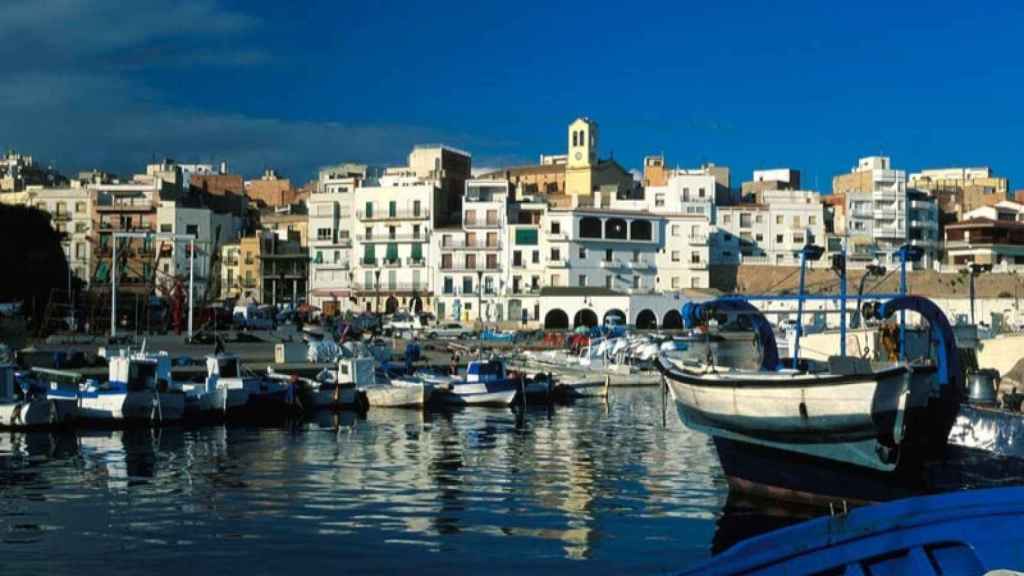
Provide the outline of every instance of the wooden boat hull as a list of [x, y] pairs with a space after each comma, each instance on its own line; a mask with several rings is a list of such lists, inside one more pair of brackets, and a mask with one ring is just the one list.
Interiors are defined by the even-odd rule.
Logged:
[[368, 387], [362, 390], [370, 407], [398, 407], [402, 408], [413, 407], [422, 407], [426, 405], [431, 396], [432, 389], [428, 386], [419, 386], [405, 385], [401, 386], [380, 386]]
[[518, 392], [514, 389], [509, 389], [505, 390], [471, 392], [465, 393], [456, 393], [448, 391], [441, 392], [441, 395], [444, 403], [448, 405], [459, 406], [486, 406], [503, 407], [510, 406], [516, 399]]
[[661, 367], [679, 416], [686, 425], [720, 439], [743, 444], [750, 444], [824, 460], [836, 461], [886, 472], [892, 472], [898, 464], [893, 452], [903, 436], [903, 417], [909, 397], [907, 369], [900, 365], [863, 374], [823, 375], [790, 372], [764, 373], [741, 371], [716, 373], [689, 371], [662, 361]]

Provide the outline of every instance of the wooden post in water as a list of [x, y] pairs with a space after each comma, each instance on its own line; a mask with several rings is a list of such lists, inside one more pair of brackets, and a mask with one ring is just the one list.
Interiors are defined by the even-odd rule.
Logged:
[[666, 377], [662, 374], [660, 390], [662, 413], [662, 427], [666, 428], [667, 424], [666, 419], [666, 402], [667, 382]]

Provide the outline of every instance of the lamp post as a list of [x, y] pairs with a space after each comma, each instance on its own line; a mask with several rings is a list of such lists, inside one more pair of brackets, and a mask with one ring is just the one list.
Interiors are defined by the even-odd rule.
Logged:
[[871, 264], [866, 267], [864, 275], [862, 276], [858, 286], [857, 305], [854, 315], [851, 322], [851, 328], [859, 328], [861, 324], [863, 315], [861, 309], [863, 291], [865, 282], [869, 276], [874, 276], [881, 277], [885, 275], [887, 270], [884, 266]]
[[375, 306], [374, 310], [377, 317], [377, 327], [379, 331], [382, 326], [380, 308], [380, 280], [381, 270], [376, 268], [374, 272], [375, 282], [374, 286], [375, 290]]
[[989, 264], [984, 264], [970, 263], [964, 271], [969, 274], [969, 290], [970, 312], [970, 320], [971, 324], [976, 326], [975, 315], [975, 277], [979, 274], [989, 272], [993, 267]]
[[[899, 292], [901, 296], [906, 295], [908, 290], [906, 273], [907, 263], [919, 261], [923, 256], [924, 252], [921, 247], [908, 244], [904, 244], [898, 249], [896, 253], [900, 261], [900, 281]], [[905, 310], [900, 309], [900, 358], [905, 360], [905, 335], [906, 319]]]

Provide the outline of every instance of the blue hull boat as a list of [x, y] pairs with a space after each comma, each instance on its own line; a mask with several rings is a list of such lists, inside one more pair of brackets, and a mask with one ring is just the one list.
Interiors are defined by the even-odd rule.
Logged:
[[1019, 529], [1024, 519], [1024, 488], [1015, 487], [955, 492], [910, 498], [852, 510], [846, 514], [819, 518], [774, 531], [740, 543], [704, 564], [683, 574], [720, 575], [748, 574], [755, 575], [836, 574], [984, 574], [995, 569], [1024, 570], [1024, 534]]

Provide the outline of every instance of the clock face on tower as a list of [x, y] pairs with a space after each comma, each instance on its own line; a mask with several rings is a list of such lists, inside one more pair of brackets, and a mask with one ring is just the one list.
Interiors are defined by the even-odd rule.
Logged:
[[582, 157], [582, 155], [580, 151], [577, 151], [575, 154], [575, 158], [578, 162]]

